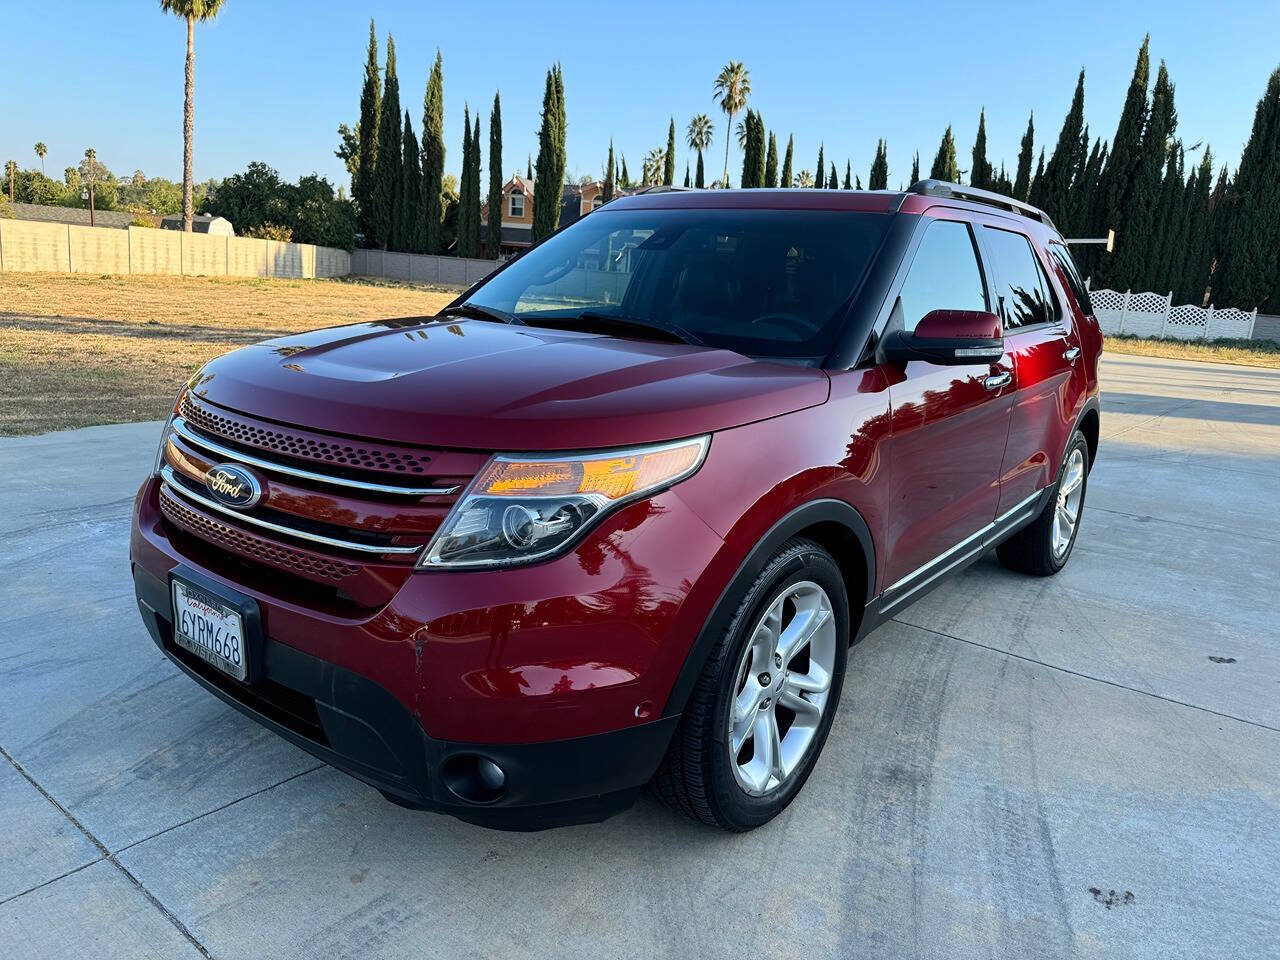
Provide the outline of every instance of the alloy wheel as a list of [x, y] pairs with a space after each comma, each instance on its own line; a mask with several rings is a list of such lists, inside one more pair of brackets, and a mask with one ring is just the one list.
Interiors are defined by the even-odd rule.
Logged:
[[1069, 550], [1080, 515], [1083, 500], [1085, 467], [1083, 453], [1077, 446], [1071, 453], [1063, 472], [1062, 478], [1058, 488], [1053, 527], [1053, 547], [1055, 559], [1061, 560]]
[[835, 663], [837, 630], [832, 604], [825, 590], [815, 582], [804, 581], [788, 585], [774, 597], [752, 631], [735, 675], [734, 695], [729, 704], [726, 741], [732, 770], [741, 789], [758, 797], [780, 788], [798, 768], [815, 736], [829, 701]]

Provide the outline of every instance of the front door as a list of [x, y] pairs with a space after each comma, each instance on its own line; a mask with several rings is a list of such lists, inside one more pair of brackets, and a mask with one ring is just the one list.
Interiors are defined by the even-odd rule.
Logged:
[[[1012, 397], [1012, 366], [1007, 353], [999, 362], [947, 367], [914, 360], [901, 367], [885, 366], [892, 405], [890, 459], [893, 488], [888, 520], [885, 587], [909, 589], [915, 574], [946, 565], [944, 555], [992, 522], [999, 503], [999, 474], [1007, 438]], [[899, 294], [891, 324], [900, 321], [909, 332], [924, 315], [936, 309], [993, 310], [968, 222], [934, 219], [926, 228]]]

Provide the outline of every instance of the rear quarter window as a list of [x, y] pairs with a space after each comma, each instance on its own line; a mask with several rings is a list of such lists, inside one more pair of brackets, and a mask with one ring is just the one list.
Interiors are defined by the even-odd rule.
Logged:
[[1060, 269], [1063, 279], [1071, 292], [1082, 312], [1087, 315], [1093, 315], [1093, 310], [1087, 286], [1082, 280], [1078, 269], [1070, 252], [1066, 246], [1060, 243], [1054, 242], [1049, 244], [1048, 250]]

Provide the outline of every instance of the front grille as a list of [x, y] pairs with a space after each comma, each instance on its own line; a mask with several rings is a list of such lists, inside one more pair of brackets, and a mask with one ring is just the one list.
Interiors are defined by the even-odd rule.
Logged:
[[338, 582], [354, 576], [360, 571], [356, 565], [318, 554], [290, 548], [198, 513], [182, 504], [162, 487], [160, 494], [160, 508], [166, 519], [196, 536], [241, 555], [276, 568], [312, 579]]
[[372, 445], [335, 438], [324, 439], [229, 413], [223, 413], [195, 400], [189, 394], [183, 398], [181, 416], [194, 426], [210, 434], [240, 444], [273, 452], [301, 460], [375, 472], [425, 475], [432, 457], [412, 450], [384, 445]]

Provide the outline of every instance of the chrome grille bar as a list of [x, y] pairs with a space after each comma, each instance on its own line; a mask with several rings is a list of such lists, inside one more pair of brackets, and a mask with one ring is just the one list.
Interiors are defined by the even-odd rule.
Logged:
[[446, 487], [413, 487], [356, 480], [312, 471], [261, 458], [223, 445], [193, 432], [182, 416], [173, 418], [171, 427], [182, 439], [230, 461], [243, 463], [293, 477], [345, 488], [374, 493], [415, 496], [444, 496], [456, 493], [460, 489], [457, 485]]
[[165, 484], [165, 490], [209, 510], [217, 512], [247, 524], [287, 536], [330, 547], [370, 554], [414, 555], [421, 550], [421, 546], [380, 546], [334, 538], [271, 522], [230, 508], [194, 492], [179, 482], [173, 469], [166, 464], [160, 471]]

